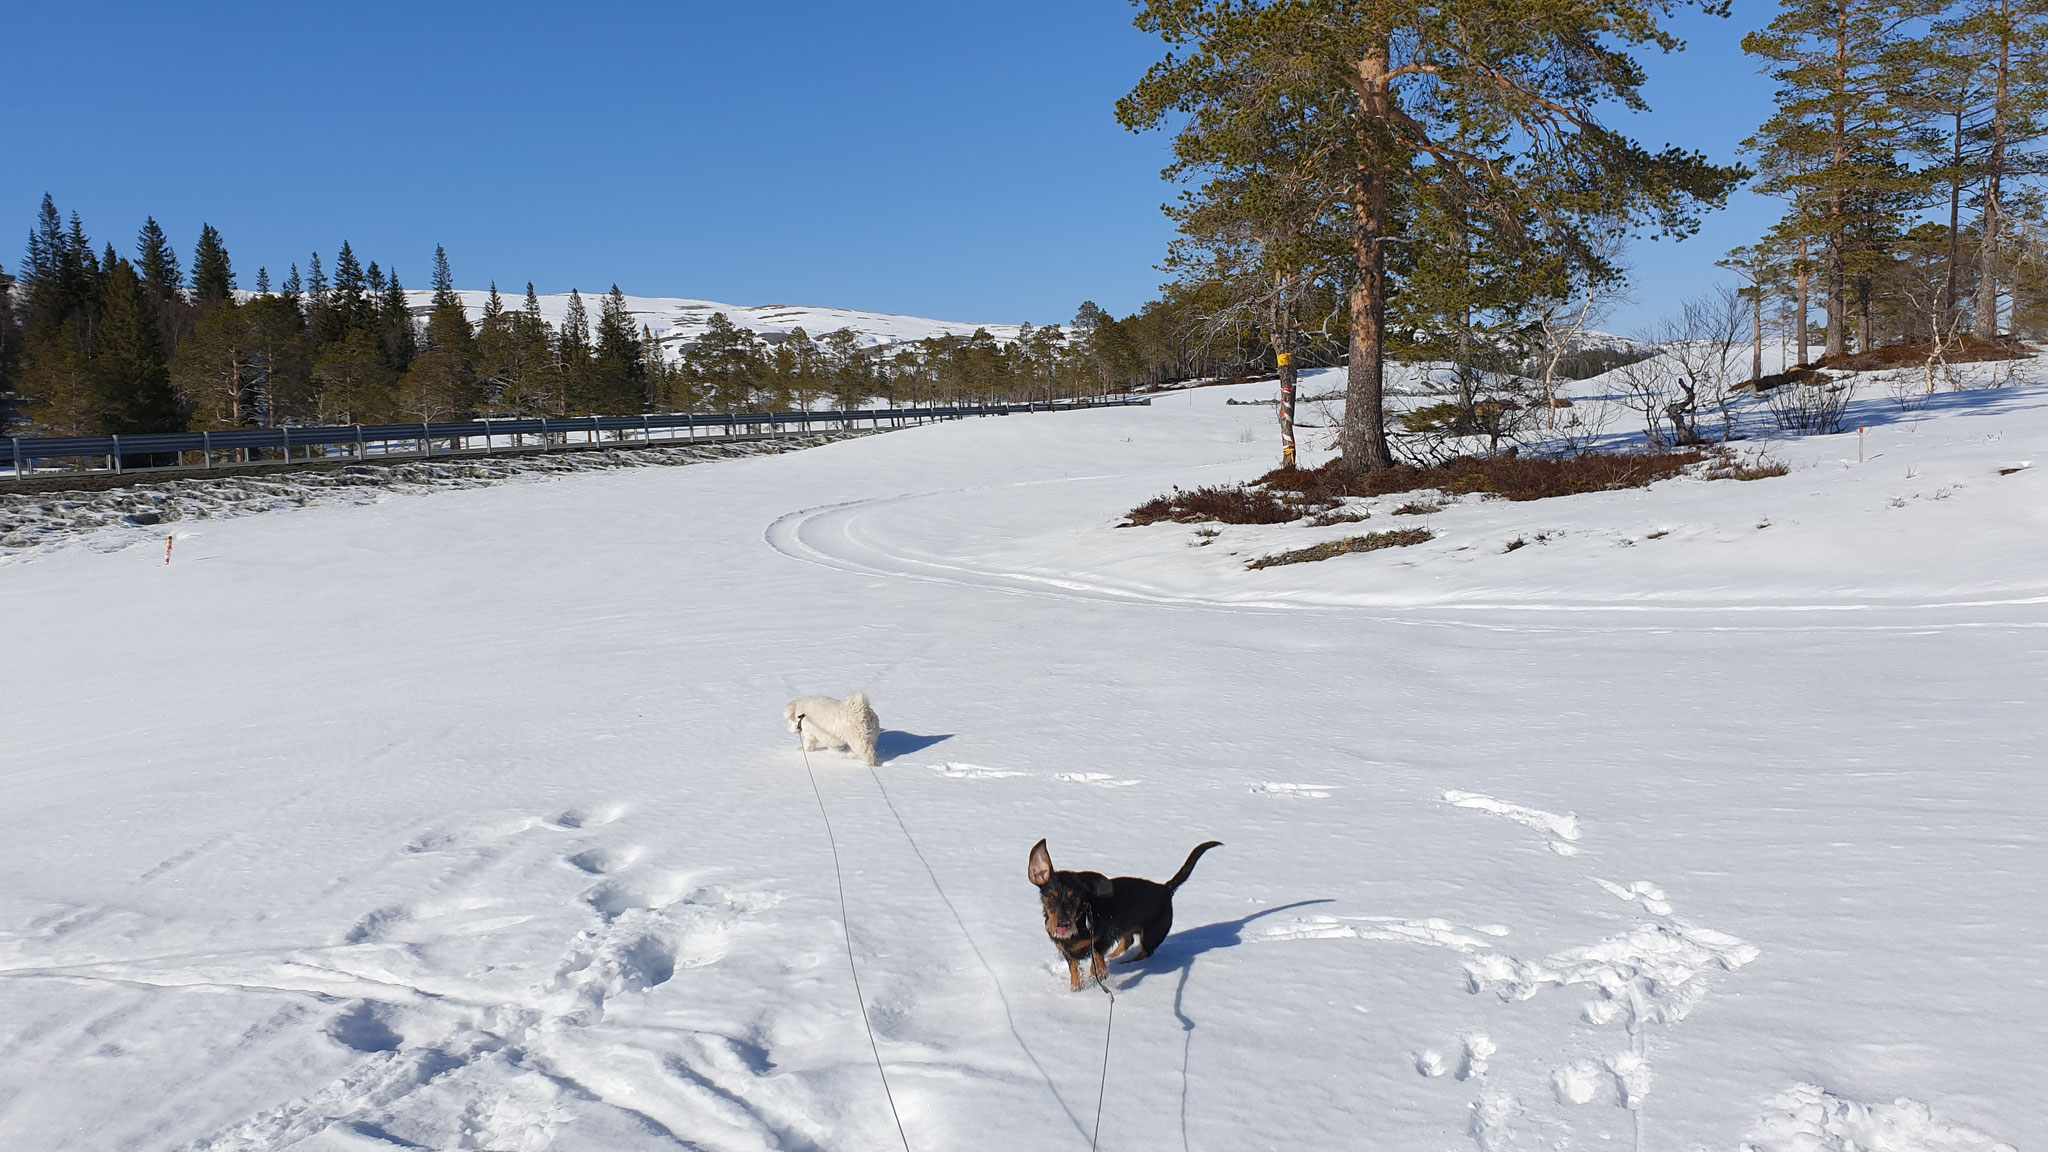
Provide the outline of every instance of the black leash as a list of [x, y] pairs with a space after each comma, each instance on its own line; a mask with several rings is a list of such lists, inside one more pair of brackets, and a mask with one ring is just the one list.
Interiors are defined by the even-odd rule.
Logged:
[[[825, 825], [833, 857], [842, 917], [842, 935], [861, 1017], [868, 1036], [876, 1065], [900, 1139], [906, 1152], [910, 1152], [910, 1146], [896, 1106], [865, 1004], [850, 938], [850, 920], [847, 910], [843, 873], [828, 813], [808, 756], [808, 750], [800, 745], [809, 778]], [[798, 717], [798, 730], [801, 737], [803, 718]]]

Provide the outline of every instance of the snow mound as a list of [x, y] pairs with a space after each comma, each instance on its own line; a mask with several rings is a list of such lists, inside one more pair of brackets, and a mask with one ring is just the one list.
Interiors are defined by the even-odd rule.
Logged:
[[1765, 1101], [1766, 1110], [1742, 1147], [1743, 1152], [2016, 1152], [2015, 1147], [1967, 1127], [1940, 1122], [1927, 1105], [1903, 1097], [1888, 1104], [1867, 1104], [1840, 1097], [1812, 1084], [1801, 1083]]

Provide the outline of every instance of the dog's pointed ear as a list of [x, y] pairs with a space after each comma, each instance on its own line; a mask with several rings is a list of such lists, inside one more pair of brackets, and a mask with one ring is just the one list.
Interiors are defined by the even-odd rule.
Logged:
[[1045, 838], [1041, 839], [1031, 850], [1029, 858], [1029, 868], [1028, 875], [1031, 883], [1041, 888], [1050, 881], [1053, 871]]
[[1113, 896], [1114, 890], [1113, 882], [1109, 878], [1098, 875], [1093, 882], [1096, 898], [1101, 899], [1107, 899]]

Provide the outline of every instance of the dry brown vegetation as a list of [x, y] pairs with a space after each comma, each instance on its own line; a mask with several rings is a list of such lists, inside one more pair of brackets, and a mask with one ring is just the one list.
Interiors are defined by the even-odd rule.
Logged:
[[1131, 510], [1125, 527], [1153, 524], [1162, 522], [1193, 523], [1212, 521], [1234, 524], [1270, 524], [1293, 522], [1306, 514], [1303, 503], [1285, 504], [1271, 492], [1238, 487], [1207, 487], [1184, 491], [1178, 488]]
[[1642, 486], [1673, 476], [1709, 458], [1698, 450], [1626, 454], [1585, 454], [1561, 457], [1462, 457], [1431, 468], [1408, 465], [1356, 473], [1331, 464], [1315, 469], [1277, 469], [1243, 486], [1174, 490], [1132, 510], [1124, 527], [1169, 522], [1189, 523], [1213, 521], [1236, 524], [1290, 523], [1310, 514], [1335, 509], [1348, 497], [1367, 497], [1426, 490], [1457, 494], [1482, 494], [1520, 501]]
[[1369, 552], [1388, 548], [1410, 546], [1423, 543], [1434, 538], [1436, 534], [1428, 529], [1414, 528], [1379, 532], [1332, 541], [1306, 548], [1270, 555], [1251, 562], [1246, 567], [1254, 570], [1275, 566], [1319, 561], [1343, 554]]
[[1638, 454], [1587, 454], [1559, 457], [1462, 457], [1434, 467], [1400, 466], [1390, 469], [1359, 472], [1347, 471], [1332, 464], [1315, 469], [1275, 469], [1252, 483], [1266, 490], [1297, 493], [1312, 503], [1332, 504], [1345, 497], [1366, 497], [1432, 489], [1451, 494], [1486, 494], [1519, 501], [1643, 486], [1673, 476], [1706, 458], [1698, 451]]
[[1703, 478], [1711, 480], [1728, 479], [1740, 481], [1750, 481], [1789, 474], [1790, 468], [1782, 462], [1758, 454], [1745, 460], [1724, 447], [1715, 451], [1713, 464], [1702, 473]]
[[1824, 357], [1815, 363], [1816, 367], [1850, 371], [1869, 371], [1910, 366], [1919, 366], [1936, 359], [1952, 364], [2028, 359], [2034, 354], [2017, 340], [2009, 337], [1992, 340], [1966, 334], [1949, 343], [1937, 357], [1934, 345], [1929, 342], [1895, 344], [1863, 352], [1834, 357]]

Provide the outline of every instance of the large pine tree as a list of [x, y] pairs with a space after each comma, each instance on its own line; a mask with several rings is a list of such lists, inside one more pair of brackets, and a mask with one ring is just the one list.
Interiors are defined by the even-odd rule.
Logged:
[[1607, 108], [1641, 110], [1645, 72], [1631, 52], [1646, 47], [1670, 52], [1682, 46], [1660, 23], [1671, 5], [1656, 0], [1321, 0], [1138, 0], [1137, 26], [1164, 39], [1169, 52], [1118, 105], [1119, 120], [1134, 130], [1169, 127], [1177, 130], [1175, 176], [1214, 166], [1256, 171], [1274, 162], [1263, 131], [1298, 107], [1304, 145], [1289, 154], [1315, 166], [1306, 176], [1327, 189], [1334, 215], [1349, 234], [1350, 348], [1342, 461], [1352, 469], [1391, 467], [1383, 395], [1389, 303], [1399, 282], [1389, 278], [1387, 247], [1408, 238], [1397, 233], [1401, 205], [1424, 195], [1490, 220], [1589, 266], [1599, 264], [1599, 241], [1626, 223], [1681, 236], [1695, 229], [1698, 209], [1719, 204], [1743, 174], [1683, 149], [1650, 152], [1601, 121]]

